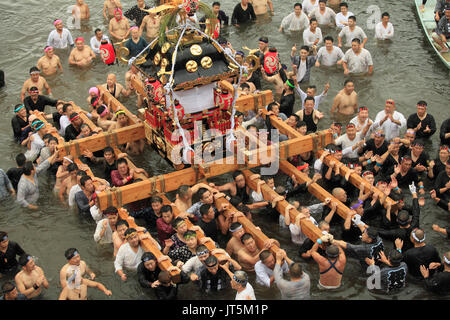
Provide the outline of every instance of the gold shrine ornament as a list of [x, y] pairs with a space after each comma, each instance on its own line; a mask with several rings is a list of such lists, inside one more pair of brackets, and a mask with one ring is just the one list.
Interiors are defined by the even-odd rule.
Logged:
[[213, 63], [212, 59], [208, 56], [206, 56], [201, 59], [201, 65], [204, 69], [208, 69], [212, 67]]
[[161, 53], [165, 54], [166, 53], [167, 53], [171, 46], [171, 44], [167, 42], [165, 43], [164, 43], [161, 49]]
[[190, 49], [191, 54], [195, 56], [198, 56], [202, 54], [202, 49], [199, 45], [195, 44], [191, 46]]
[[161, 61], [161, 56], [159, 52], [155, 54], [153, 61], [155, 65], [159, 65], [159, 64]]
[[167, 58], [163, 58], [161, 62], [161, 68], [166, 68], [168, 66], [169, 62]]
[[192, 60], [191, 60], [186, 63], [186, 70], [191, 73], [192, 73], [198, 70], [198, 65], [196, 61]]

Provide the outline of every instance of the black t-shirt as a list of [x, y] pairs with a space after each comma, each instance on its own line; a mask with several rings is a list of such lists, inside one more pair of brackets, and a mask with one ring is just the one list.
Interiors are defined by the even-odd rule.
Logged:
[[[389, 178], [394, 172], [394, 167], [400, 164], [399, 163], [391, 154], [389, 154], [383, 164], [382, 164], [380, 172], [383, 177], [389, 179], [391, 178]], [[401, 158], [399, 155], [398, 160], [402, 159]]]
[[434, 162], [435, 164], [433, 168], [434, 179], [436, 179], [440, 172], [445, 171], [446, 164], [445, 166], [445, 164], [441, 162], [439, 158], [435, 159]]
[[425, 285], [427, 289], [428, 290], [433, 292], [437, 294], [443, 295], [450, 294], [450, 272], [437, 272], [433, 277], [429, 276], [425, 281]]
[[405, 154], [410, 157], [411, 157], [412, 161], [413, 161], [412, 166], [413, 169], [416, 165], [420, 164], [426, 167], [428, 166], [428, 162], [429, 158], [428, 154], [423, 151], [415, 162], [412, 158], [412, 150], [410, 150]]
[[384, 246], [381, 238], [377, 237], [376, 241], [372, 243], [364, 243], [357, 245], [347, 244], [347, 248], [345, 249], [345, 253], [353, 258], [358, 259], [360, 263], [363, 267], [367, 267], [365, 260], [366, 257], [379, 259], [379, 252], [384, 250]]
[[25, 253], [23, 249], [15, 242], [13, 241], [9, 241], [8, 247], [5, 253], [4, 253], [0, 251], [0, 273], [5, 273], [12, 269], [17, 267], [18, 265], [18, 261], [17, 263], [16, 256], [24, 255], [23, 254]]
[[108, 163], [105, 159], [104, 161], [104, 179], [111, 183], [111, 173], [113, 170], [117, 170], [117, 160], [115, 160], [112, 164], [108, 164]]
[[13, 187], [17, 193], [17, 190], [18, 184], [23, 173], [23, 168], [10, 168], [6, 173], [13, 186]]
[[399, 149], [399, 153], [398, 153], [400, 156], [401, 157], [405, 156], [410, 150], [410, 147], [406, 146], [402, 144]]
[[214, 219], [207, 223], [201, 219], [198, 222], [198, 226], [200, 226], [204, 233], [206, 237], [210, 237], [213, 240], [217, 242], [218, 233], [216, 220]]
[[439, 174], [436, 178], [435, 185], [435, 189], [438, 197], [443, 197], [447, 199], [450, 195], [450, 190], [448, 190], [443, 194], [442, 195], [439, 191], [439, 189], [444, 188], [447, 183], [449, 182], [450, 178], [445, 171], [445, 168], [444, 171], [440, 173]]
[[288, 118], [289, 117], [291, 116], [293, 112], [293, 108], [295, 103], [295, 95], [293, 94], [294, 93], [285, 95], [285, 91], [283, 91], [280, 101], [280, 112], [285, 114]]
[[32, 100], [31, 96], [27, 96], [24, 100], [24, 104], [28, 111], [35, 110], [37, 110], [41, 112], [44, 112], [46, 104], [47, 105], [48, 105], [56, 107], [57, 101], [59, 100], [52, 99], [47, 96], [41, 95], [39, 95], [36, 102]]
[[240, 1], [235, 7], [233, 11], [232, 18], [232, 24], [240, 24], [245, 23], [251, 20], [256, 20], [256, 15], [253, 8], [252, 4], [248, 3], [248, 5], [247, 10], [244, 11], [242, 7]]
[[177, 300], [177, 285], [171, 285], [167, 286], [159, 285], [159, 286], [155, 288], [155, 293], [158, 300]]
[[27, 117], [27, 121], [23, 120], [23, 119], [16, 115], [11, 119], [11, 124], [13, 131], [15, 140], [21, 143], [25, 137], [23, 133], [25, 132], [21, 129], [26, 127], [29, 125], [28, 120], [28, 115]]
[[386, 141], [384, 141], [380, 147], [376, 147], [374, 139], [371, 139], [367, 141], [365, 147], [364, 145], [362, 154], [366, 153], [368, 151], [372, 151], [374, 155], [378, 155], [382, 156], [384, 154], [388, 151], [388, 145]]
[[[215, 275], [210, 272], [205, 268], [201, 269], [199, 282], [202, 290], [208, 293], [212, 291], [220, 291], [226, 289], [230, 287], [230, 279], [227, 273], [220, 267], [219, 268]], [[231, 265], [230, 267], [230, 271], [234, 271]]]
[[263, 89], [262, 88], [261, 83], [260, 74], [255, 71], [256, 72], [253, 72], [251, 77], [246, 81], [254, 84], [256, 89], [259, 90]]
[[450, 145], [450, 138], [445, 138], [446, 133], [450, 133], [450, 118], [447, 118], [442, 124], [440, 128], [440, 137], [441, 145]]
[[416, 187], [418, 187], [419, 178], [417, 173], [414, 171], [412, 167], [411, 168], [404, 176], [400, 173], [396, 176], [396, 178], [398, 182], [398, 186], [401, 188], [408, 188], [409, 185], [413, 182], [414, 182]]
[[307, 127], [307, 132], [309, 133], [316, 132], [317, 130], [317, 126], [314, 122], [313, 120], [313, 116], [314, 112], [313, 112], [309, 115], [306, 114], [304, 110], [302, 110], [303, 114], [303, 121], [306, 123]]
[[70, 124], [70, 125], [66, 127], [65, 134], [65, 141], [67, 142], [72, 140], [76, 140], [78, 136], [79, 135], [81, 134], [81, 130], [76, 129], [73, 125], [74, 124]]
[[151, 271], [146, 268], [145, 267], [143, 262], [141, 262], [138, 266], [137, 270], [138, 280], [140, 285], [144, 288], [151, 288], [151, 285], [148, 283], [150, 282], [152, 283], [159, 279], [158, 278], [159, 274], [161, 271], [158, 265], [156, 265], [155, 271]]
[[[410, 115], [407, 120], [407, 128], [410, 129], [415, 129], [421, 121], [422, 123], [421, 127], [416, 133], [416, 138], [428, 138], [432, 136], [436, 131], [436, 125], [434, 117], [432, 115], [428, 114], [426, 116], [423, 120], [420, 120], [416, 112], [415, 114]], [[431, 131], [426, 133], [423, 131], [425, 130], [427, 126], [431, 129]]]
[[[426, 245], [422, 247], [412, 248], [404, 252], [403, 260], [408, 266], [409, 274], [416, 278], [421, 279], [422, 277], [420, 270], [420, 266], [424, 265], [428, 267], [430, 263], [435, 262], [442, 263], [438, 252], [433, 245]], [[430, 270], [430, 276], [432, 276], [435, 270]]]

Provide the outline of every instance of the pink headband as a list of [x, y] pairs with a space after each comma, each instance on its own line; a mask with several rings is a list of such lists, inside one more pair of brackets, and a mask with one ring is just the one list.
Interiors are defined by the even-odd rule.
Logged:
[[101, 117], [105, 116], [108, 112], [108, 107], [107, 109], [106, 105], [104, 110], [100, 115]]
[[89, 94], [94, 93], [97, 95], [95, 96], [99, 96], [99, 89], [96, 87], [91, 87], [89, 90]]
[[46, 53], [51, 50], [54, 49], [52, 46], [49, 46], [45, 48], [44, 51]]
[[140, 29], [136, 26], [132, 26], [130, 29], [130, 31], [134, 30], [134, 29], [138, 30]]
[[118, 11], [121, 15], [122, 17], [122, 10], [120, 8], [116, 8], [114, 12], [114, 17]]
[[60, 19], [56, 19], [58, 20], [55, 20], [53, 24], [55, 25], [53, 26], [55, 26], [60, 23], [62, 23], [62, 20]]

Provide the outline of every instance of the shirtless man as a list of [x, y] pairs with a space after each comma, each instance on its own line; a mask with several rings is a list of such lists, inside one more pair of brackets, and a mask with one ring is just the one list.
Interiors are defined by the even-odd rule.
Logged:
[[97, 111], [99, 117], [97, 120], [97, 125], [105, 131], [108, 131], [111, 126], [116, 124], [116, 122], [111, 120], [111, 115], [109, 109], [105, 104], [98, 106]]
[[76, 4], [74, 6], [72, 10], [72, 14], [76, 20], [77, 19], [86, 20], [90, 18], [90, 11], [88, 5], [83, 1], [85, 0], [76, 0]]
[[268, 5], [272, 16], [274, 15], [273, 5], [271, 0], [249, 0], [249, 4], [250, 2], [253, 6], [254, 11], [256, 15], [263, 15], [267, 13], [267, 7]]
[[80, 276], [79, 268], [72, 266], [68, 268], [67, 277], [67, 285], [62, 291], [58, 299], [59, 300], [87, 300], [87, 287], [93, 287], [98, 289], [108, 296], [112, 295], [111, 291], [107, 289], [104, 285], [98, 282], [85, 279]]
[[68, 263], [64, 265], [60, 271], [60, 283], [62, 288], [65, 288], [67, 284], [67, 279], [68, 279], [67, 275], [70, 267], [72, 266], [79, 267], [80, 275], [82, 278], [87, 272], [89, 275], [91, 280], [95, 279], [96, 275], [90, 270], [85, 261], [81, 260], [80, 256], [76, 248], [70, 248], [65, 251], [65, 256], [68, 261]]
[[126, 97], [130, 94], [127, 91], [121, 84], [117, 83], [117, 79], [115, 74], [111, 73], [107, 76], [107, 83], [100, 85], [104, 88], [110, 92], [112, 96], [118, 99], [122, 93]]
[[137, 79], [141, 81], [143, 81], [143, 79], [141, 73], [139, 72], [134, 64], [130, 65], [130, 70], [127, 71], [125, 75], [125, 86], [128, 93], [131, 94], [131, 92], [135, 91], [137, 96], [137, 105], [139, 109], [141, 107], [143, 103], [143, 99], [141, 95], [133, 88], [131, 81], [133, 79]]
[[45, 76], [49, 76], [57, 73], [58, 69], [62, 72], [63, 70], [60, 60], [58, 56], [54, 54], [54, 48], [50, 46], [46, 46], [44, 50], [45, 54], [45, 55], [38, 60], [37, 64], [37, 68], [39, 68]]
[[59, 190], [64, 180], [69, 177], [70, 174], [68, 170], [68, 166], [73, 163], [73, 156], [69, 155], [63, 157], [62, 165], [59, 166], [57, 171], [56, 174], [56, 183], [55, 181], [54, 191], [59, 194]]
[[116, 9], [122, 9], [122, 6], [120, 0], [105, 0], [104, 2], [103, 11], [103, 15], [106, 20], [109, 20], [114, 17], [114, 13]]
[[127, 38], [128, 38], [130, 31], [130, 26], [129, 22], [127, 18], [122, 16], [122, 10], [117, 8], [114, 12], [114, 18], [111, 19], [109, 25], [109, 31], [112, 38], [113, 39], [120, 42], [121, 41]]
[[139, 29], [140, 36], [142, 36], [145, 27], [146, 34], [146, 38], [149, 43], [155, 39], [157, 37], [159, 30], [161, 20], [161, 16], [157, 14], [153, 13], [149, 13], [149, 15], [146, 15], [143, 19], [142, 23]]
[[346, 80], [344, 83], [344, 88], [339, 91], [334, 100], [331, 110], [331, 114], [337, 113], [341, 115], [346, 115], [344, 116], [352, 115], [356, 112], [357, 108], [357, 94], [354, 90], [354, 84], [352, 80]]
[[[117, 129], [123, 128], [129, 126], [133, 124], [127, 114], [122, 110], [120, 110], [115, 113], [116, 122], [111, 125], [107, 131], [112, 132]], [[130, 154], [135, 155], [142, 154], [144, 150], [145, 144], [145, 139], [141, 139], [139, 140], [126, 143], [125, 149], [121, 152], [126, 152]], [[131, 115], [136, 118], [136, 122], [138, 121], [137, 116]]]
[[79, 170], [78, 166], [74, 163], [75, 164], [69, 164], [68, 167], [69, 176], [65, 178], [62, 182], [59, 187], [58, 194], [60, 199], [62, 203], [65, 203], [65, 196], [69, 197], [70, 191], [71, 190], [73, 186], [77, 185], [79, 183], [79, 179], [81, 179], [81, 176], [77, 174]]
[[229, 231], [230, 231], [232, 236], [231, 238], [228, 242], [226, 247], [226, 251], [230, 256], [237, 255], [237, 254], [240, 250], [244, 249], [244, 246], [241, 241], [241, 237], [245, 234], [245, 230], [244, 230], [242, 225], [238, 222], [234, 222], [230, 225]]
[[199, 183], [195, 185], [191, 187], [190, 187], [186, 185], [183, 185], [178, 188], [176, 194], [176, 199], [174, 203], [177, 208], [178, 208], [180, 212], [186, 212], [191, 206], [192, 208], [192, 195], [196, 193], [200, 188], [204, 188], [211, 191], [211, 193], [213, 189], [208, 185], [204, 183]]
[[259, 256], [262, 251], [267, 250], [274, 244], [274, 239], [269, 239], [264, 243], [264, 247], [260, 250], [259, 250], [253, 237], [253, 236], [248, 233], [246, 233], [241, 237], [241, 241], [244, 246], [242, 249], [237, 252], [237, 259], [238, 263], [242, 266], [242, 270], [249, 272], [253, 272], [255, 264], [260, 260]]
[[327, 246], [326, 251], [326, 257], [324, 257], [317, 252], [319, 244], [317, 241], [311, 249], [311, 257], [315, 260], [319, 267], [320, 279], [318, 285], [319, 289], [336, 289], [340, 287], [343, 273], [345, 268], [346, 262], [346, 257], [344, 251], [340, 247], [335, 245], [331, 245]]
[[75, 65], [81, 67], [85, 67], [91, 64], [93, 59], [95, 59], [95, 54], [90, 47], [90, 46], [84, 44], [84, 40], [81, 36], [75, 40], [75, 44], [76, 46], [71, 52], [69, 58], [69, 64]]
[[24, 254], [19, 259], [19, 265], [23, 268], [15, 277], [15, 281], [17, 285], [18, 290], [29, 299], [37, 297], [42, 293], [42, 287], [48, 289], [49, 285], [42, 268], [36, 266], [34, 260], [30, 255]]
[[50, 95], [52, 94], [51, 89], [48, 84], [46, 80], [41, 76], [40, 75], [40, 71], [37, 67], [33, 67], [31, 68], [30, 69], [30, 78], [25, 81], [22, 88], [21, 93], [21, 100], [23, 104], [23, 102], [25, 98], [25, 94], [28, 92], [31, 87], [37, 87], [39, 91], [40, 94], [43, 94], [45, 88], [46, 91], [47, 89], [47, 94]]

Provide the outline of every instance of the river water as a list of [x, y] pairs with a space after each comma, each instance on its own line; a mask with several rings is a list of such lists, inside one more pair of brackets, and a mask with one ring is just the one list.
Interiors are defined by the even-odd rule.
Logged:
[[[449, 115], [449, 72], [435, 55], [423, 33], [415, 13], [412, 1], [373, 1], [369, 3], [380, 7], [381, 12], [388, 11], [395, 29], [395, 42], [388, 44], [377, 44], [374, 38], [374, 30], [368, 28], [366, 22], [372, 14], [367, 11], [369, 5], [367, 1], [349, 0], [350, 9], [358, 18], [357, 24], [363, 27], [369, 38], [366, 48], [371, 52], [374, 63], [374, 75], [369, 78], [356, 78], [355, 87], [359, 97], [359, 104], [367, 104], [372, 120], [382, 108], [387, 97], [396, 100], [397, 110], [407, 116], [415, 111], [418, 99], [428, 101], [428, 111], [435, 116], [438, 128]], [[113, 292], [112, 298], [106, 298], [102, 293], [92, 289], [89, 293], [89, 299], [154, 299], [154, 294], [141, 289], [133, 275], [124, 283], [114, 273], [112, 248], [99, 246], [93, 240], [94, 224], [83, 221], [73, 212], [64, 207], [52, 193], [52, 179], [44, 175], [40, 180], [41, 197], [38, 203], [40, 209], [34, 212], [22, 209], [11, 200], [0, 202], [0, 230], [8, 231], [11, 240], [17, 241], [26, 252], [37, 257], [37, 264], [43, 268], [51, 286], [45, 293], [45, 299], [57, 299], [60, 292], [58, 276], [60, 268], [65, 264], [64, 251], [70, 247], [76, 247], [85, 261], [91, 266], [100, 282]], [[42, 55], [49, 32], [53, 30], [52, 20], [60, 17], [67, 26], [69, 2], [60, 0], [48, 1], [27, 0], [23, 1], [12, 1], [0, 0], [2, 43], [0, 47], [0, 68], [5, 71], [7, 87], [0, 90], [0, 112], [5, 116], [0, 118], [0, 168], [6, 170], [15, 165], [15, 155], [23, 150], [13, 141], [10, 120], [13, 116], [13, 106], [20, 102], [20, 91], [23, 83], [28, 77], [28, 71]], [[125, 66], [117, 65], [108, 67], [98, 60], [90, 69], [80, 70], [68, 66], [68, 51], [56, 52], [60, 56], [64, 70], [63, 74], [47, 79], [55, 97], [74, 101], [80, 106], [85, 108], [88, 89], [92, 86], [106, 82], [106, 73], [113, 72], [118, 75], [119, 82], [124, 83]], [[284, 63], [289, 64], [290, 49], [294, 43], [301, 44], [300, 35], [278, 34], [278, 28], [283, 17], [292, 11], [293, 1], [274, 0], [275, 17], [259, 17], [256, 23], [240, 30], [230, 26], [224, 33], [235, 49], [245, 46], [256, 49], [259, 36], [269, 36], [270, 44], [278, 48]], [[366, 288], [365, 276], [356, 261], [350, 260], [345, 270], [342, 290], [332, 293], [322, 293], [316, 287], [318, 280], [318, 269], [314, 262], [304, 262], [303, 266], [311, 278], [312, 299], [436, 299], [437, 297], [425, 292], [419, 285], [409, 283], [406, 289], [399, 294], [388, 297], [371, 294]], [[342, 88], [345, 77], [341, 71], [317, 69], [312, 70], [311, 81], [320, 91], [328, 80], [331, 85], [328, 95], [320, 108], [326, 115], [319, 125], [319, 129], [325, 129], [330, 123], [329, 111], [335, 94]], [[447, 213], [433, 205], [428, 195], [427, 204], [422, 210], [421, 225], [427, 233], [427, 242], [436, 246], [441, 254], [448, 249], [448, 241], [431, 230], [432, 223], [448, 226], [450, 219]], [[299, 260], [295, 246], [291, 244], [289, 234], [263, 218], [254, 215], [255, 223], [270, 237], [277, 238], [290, 257]], [[73, 39], [81, 35], [88, 41], [97, 26], [107, 31], [107, 25], [102, 16], [102, 1], [86, 1], [91, 8], [91, 20], [79, 30], [72, 30]], [[132, 159], [137, 165], [146, 169], [151, 176], [172, 171], [171, 167], [150, 148], [141, 156]], [[230, 291], [218, 295], [202, 296], [192, 283], [181, 287], [179, 294], [179, 299], [234, 299], [234, 293]], [[280, 295], [276, 287], [265, 290], [254, 282], [254, 275], [250, 275], [251, 282], [255, 289], [257, 299], [279, 299]], [[425, 149], [434, 159], [439, 144], [437, 132]], [[222, 1], [222, 8], [230, 17], [236, 1]], [[136, 110], [136, 99], [134, 96], [121, 101], [132, 111]], [[322, 30], [324, 35], [329, 34], [337, 40], [337, 30]], [[125, 9], [135, 5], [135, 1], [121, 0]], [[308, 195], [304, 201], [314, 202], [313, 197]], [[226, 181], [223, 177], [214, 181]], [[300, 107], [297, 100], [296, 110]]]

